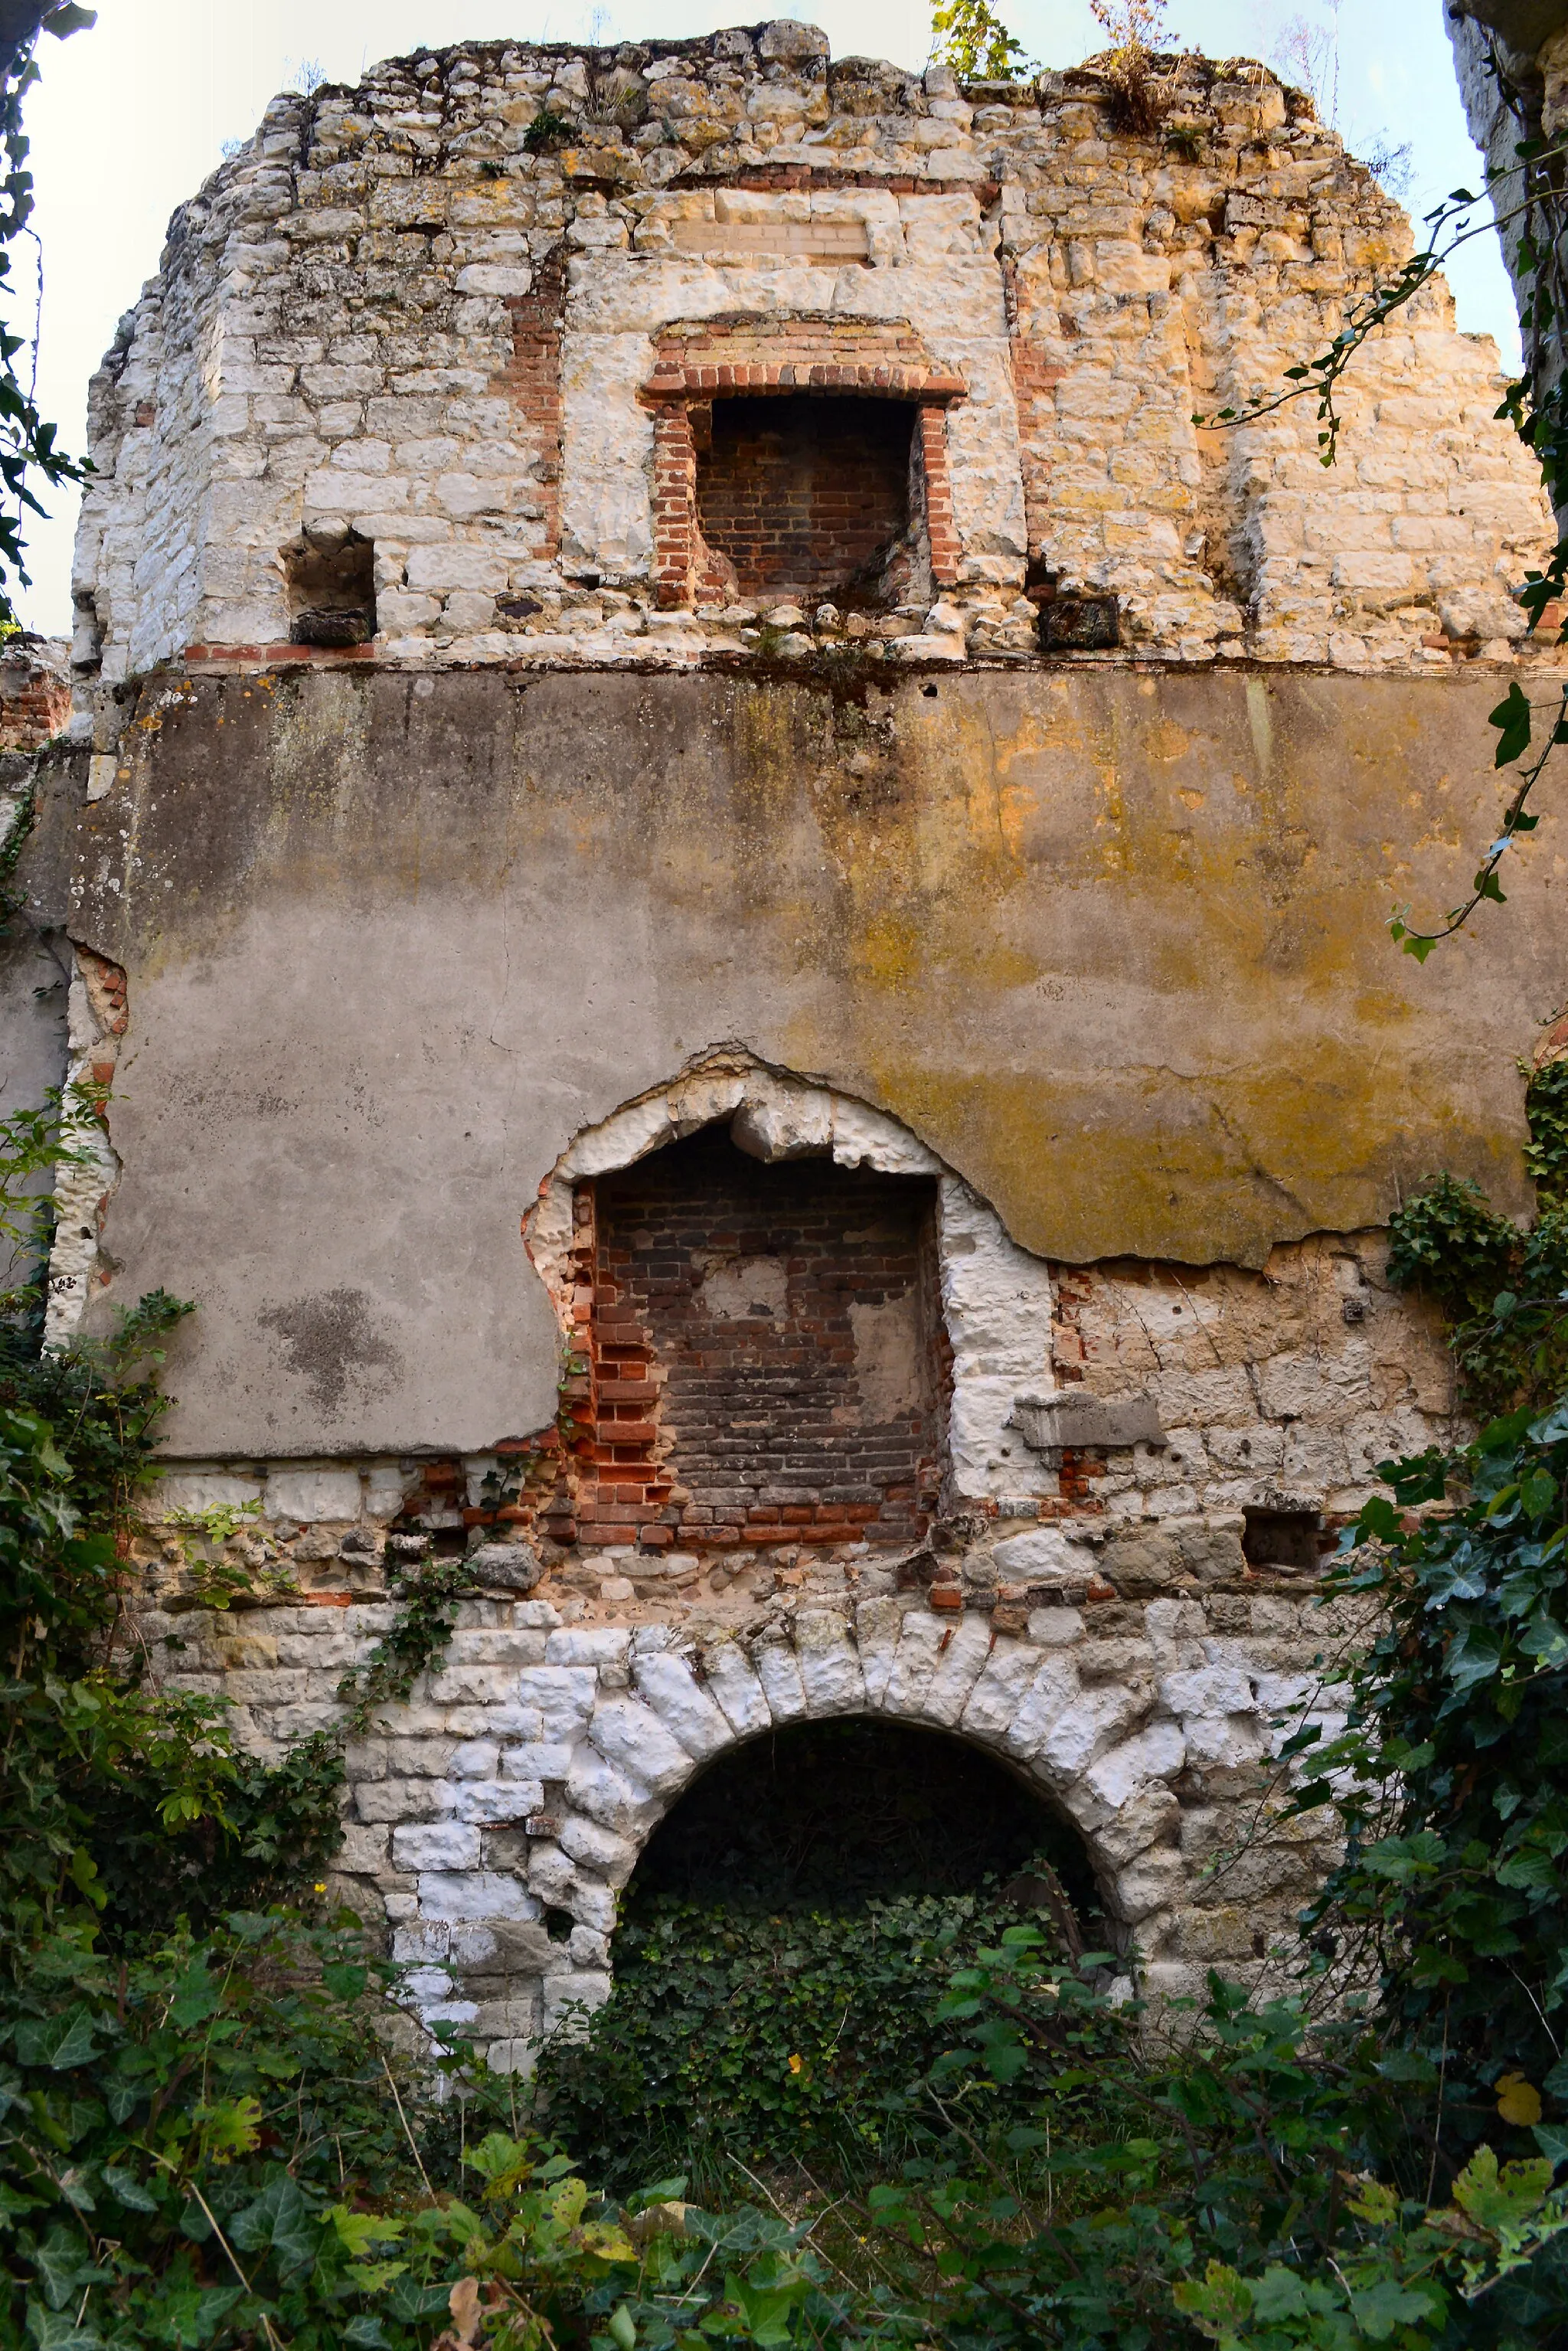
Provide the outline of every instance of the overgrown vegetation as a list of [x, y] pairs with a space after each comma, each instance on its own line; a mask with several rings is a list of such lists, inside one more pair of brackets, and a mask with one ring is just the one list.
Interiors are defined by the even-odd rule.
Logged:
[[[0, 1782], [0, 2337], [53, 2351], [510, 2345], [614, 2351], [742, 2344], [1147, 2346], [1209, 2339], [1244, 2346], [1539, 2346], [1568, 2333], [1563, 2201], [1551, 2179], [1568, 2145], [1561, 1855], [1568, 1844], [1563, 1528], [1568, 1416], [1517, 1415], [1448, 1460], [1388, 1466], [1396, 1499], [1364, 1512], [1340, 1574], [1386, 1600], [1390, 1630], [1357, 1672], [1351, 1729], [1328, 1751], [1301, 1746], [1299, 1806], [1339, 1809], [1347, 1860], [1312, 1918], [1314, 1959], [1296, 1998], [1260, 2008], [1215, 1977], [1203, 2012], [1175, 2040], [1124, 1995], [1126, 1956], [1075, 1949], [1092, 1896], [1038, 1813], [922, 1773], [915, 1755], [830, 1754], [779, 1772], [769, 1804], [738, 1803], [717, 1782], [652, 1850], [618, 1936], [619, 1991], [584, 2040], [554, 2048], [530, 2107], [456, 2040], [420, 2058], [400, 2004], [400, 1970], [322, 1906], [341, 1766], [336, 1741], [310, 1740], [271, 1766], [235, 1752], [217, 1704], [151, 1687], [124, 1616], [126, 1542], [158, 1417], [157, 1349], [182, 1309], [152, 1298], [99, 1351], [38, 1356], [35, 1270], [11, 1290], [0, 1385], [0, 1616], [9, 1677]], [[1411, 1204], [1399, 1239], [1424, 1280], [1480, 1311], [1490, 1210], [1462, 1192], [1462, 1210]], [[350, 1690], [361, 1711], [392, 1703], [441, 1649], [452, 1593], [444, 1573]], [[11, 1127], [0, 1182], [11, 1230], [41, 1240], [27, 1186], [74, 1141], [57, 1113]], [[1553, 1083], [1531, 1094], [1548, 1192], [1561, 1166]], [[1353, 1979], [1363, 1994], [1325, 2018], [1319, 1993]]]

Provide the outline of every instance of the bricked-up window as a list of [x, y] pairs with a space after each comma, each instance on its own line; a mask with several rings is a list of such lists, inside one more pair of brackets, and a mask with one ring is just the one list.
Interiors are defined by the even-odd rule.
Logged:
[[692, 409], [698, 521], [706, 547], [733, 565], [737, 587], [742, 594], [879, 595], [891, 557], [909, 525], [913, 411], [911, 402], [866, 397], [833, 398], [807, 394], [725, 398]]
[[919, 1537], [935, 1505], [941, 1423], [941, 1337], [936, 1276], [935, 1185], [810, 1159], [768, 1165], [740, 1153], [723, 1130], [706, 1130], [595, 1186], [594, 1448], [580, 1484], [579, 1525], [583, 1541], [693, 1548], [782, 1542], [906, 1544]]

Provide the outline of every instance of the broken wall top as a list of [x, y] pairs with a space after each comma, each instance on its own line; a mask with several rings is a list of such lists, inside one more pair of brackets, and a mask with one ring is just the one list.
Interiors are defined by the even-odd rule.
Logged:
[[1194, 663], [1241, 657], [1416, 670], [1518, 657], [1522, 620], [1509, 592], [1548, 535], [1535, 469], [1494, 411], [1500, 384], [1491, 345], [1455, 332], [1447, 290], [1432, 286], [1357, 360], [1338, 467], [1321, 468], [1310, 401], [1231, 433], [1197, 427], [1194, 415], [1240, 403], [1336, 331], [1345, 305], [1409, 250], [1408, 223], [1301, 99], [1255, 63], [1166, 59], [1168, 111], [1151, 135], [1118, 129], [1113, 92], [1097, 68], [961, 89], [944, 68], [916, 77], [876, 59], [833, 60], [815, 27], [778, 22], [691, 41], [584, 47], [475, 43], [378, 65], [359, 86], [275, 99], [256, 136], [173, 217], [166, 253], [92, 385], [93, 458], [78, 553], [78, 674], [110, 684], [162, 661], [275, 654], [293, 627], [283, 552], [305, 533], [373, 549], [374, 634], [342, 658], [538, 664], [685, 663], [842, 639], [843, 615], [787, 612], [766, 641], [767, 600], [658, 590], [657, 381], [674, 336], [748, 321], [783, 336], [815, 390], [841, 342], [904, 337], [942, 395], [931, 529], [952, 535], [925, 587], [860, 631], [867, 659], [1033, 661], [1041, 600], [1090, 595], [1114, 604], [1123, 649]]

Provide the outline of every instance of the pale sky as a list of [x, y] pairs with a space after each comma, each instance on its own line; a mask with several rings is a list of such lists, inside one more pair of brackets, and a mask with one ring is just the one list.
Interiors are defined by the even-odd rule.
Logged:
[[[351, 81], [378, 58], [470, 37], [593, 40], [695, 36], [754, 16], [702, 0], [99, 0], [99, 26], [63, 43], [41, 41], [42, 84], [26, 101], [46, 280], [39, 377], [40, 405], [73, 451], [82, 447], [87, 380], [110, 340], [116, 319], [157, 266], [168, 216], [220, 162], [223, 142], [249, 135], [272, 93], [292, 86], [301, 61], [319, 62], [329, 79]], [[1353, 0], [1341, 8], [1340, 130], [1363, 152], [1379, 134], [1413, 143], [1414, 178], [1405, 202], [1416, 215], [1458, 183], [1478, 184], [1479, 164], [1468, 138], [1453, 78], [1441, 0]], [[1171, 0], [1168, 18], [1179, 46], [1269, 58], [1292, 16], [1326, 26], [1333, 0]], [[835, 55], [876, 54], [918, 68], [929, 49], [929, 10], [917, 0], [831, 0], [807, 11], [828, 32]], [[61, 493], [47, 525], [30, 517], [29, 564], [36, 584], [18, 600], [26, 625], [53, 634], [69, 631], [69, 559], [77, 500]], [[1001, 13], [1042, 63], [1070, 65], [1104, 44], [1084, 0], [1003, 0]], [[1511, 365], [1519, 347], [1510, 289], [1493, 238], [1473, 245], [1452, 274], [1461, 328], [1498, 336]], [[18, 287], [31, 293], [26, 246], [16, 247]]]

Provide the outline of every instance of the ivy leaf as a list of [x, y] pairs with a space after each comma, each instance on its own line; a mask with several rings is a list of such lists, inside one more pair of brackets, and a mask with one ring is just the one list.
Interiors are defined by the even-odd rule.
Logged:
[[293, 2179], [286, 2177], [270, 2183], [257, 2198], [236, 2215], [229, 2225], [229, 2234], [240, 2251], [271, 2249], [283, 2273], [314, 2267], [322, 2226]]
[[1448, 1676], [1457, 1693], [1462, 1696], [1499, 1673], [1505, 1647], [1504, 1635], [1496, 1628], [1473, 1622], [1466, 1625], [1449, 1651], [1447, 1665]]
[[16, 2055], [21, 2064], [45, 2066], [59, 2071], [84, 2064], [99, 2053], [93, 2038], [94, 2018], [85, 2003], [78, 2003], [59, 2016], [25, 2022], [16, 2028], [14, 2042]]
[[109, 2274], [94, 2266], [82, 2239], [62, 2224], [57, 2224], [35, 2249], [32, 2257], [47, 2303], [51, 2310], [60, 2310], [89, 2283], [100, 2281]]
[[1493, 764], [1499, 768], [1518, 759], [1530, 746], [1531, 728], [1531, 703], [1520, 684], [1516, 680], [1511, 684], [1507, 695], [1489, 715], [1489, 723], [1500, 732]]
[[322, 1980], [334, 1998], [347, 2002], [356, 2000], [364, 1992], [368, 1980], [368, 1970], [362, 1966], [334, 1961], [322, 1967], [321, 1974]]
[[121, 2204], [132, 2210], [147, 2212], [158, 2210], [157, 2199], [145, 2186], [121, 2167], [110, 2164], [103, 2166], [101, 2175], [104, 2184]]
[[26, 2314], [26, 2329], [40, 2351], [104, 2351], [103, 2338], [88, 2325], [79, 2325], [68, 2311], [51, 2311], [29, 2302]]

